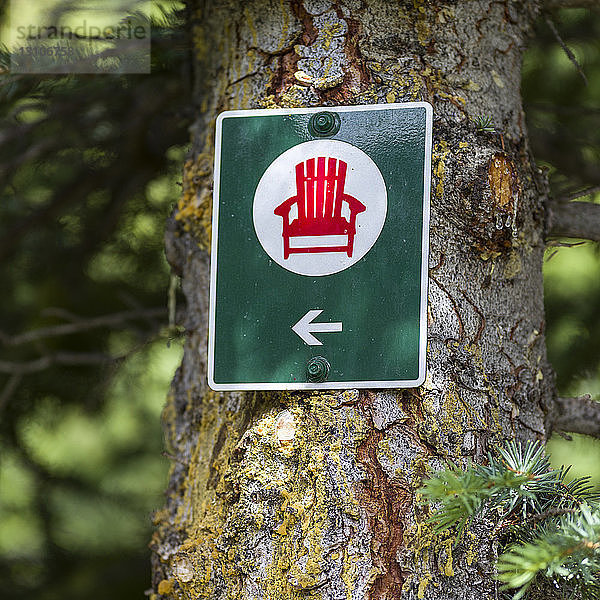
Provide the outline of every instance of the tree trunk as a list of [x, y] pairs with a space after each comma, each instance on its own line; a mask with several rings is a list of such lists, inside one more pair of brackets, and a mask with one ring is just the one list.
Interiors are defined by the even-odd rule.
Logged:
[[[488, 523], [480, 522], [456, 545], [453, 535], [434, 535], [416, 491], [424, 476], [441, 467], [447, 458], [465, 465], [468, 458], [478, 461], [506, 438], [545, 439], [545, 408], [553, 400], [553, 375], [546, 361], [542, 282], [545, 185], [529, 153], [519, 89], [521, 55], [538, 3], [467, 0], [443, 2], [367, 0], [264, 0], [197, 2], [192, 11], [198, 109], [191, 159], [185, 165], [183, 194], [167, 234], [167, 256], [181, 278], [188, 305], [186, 350], [164, 412], [168, 451], [173, 461], [165, 508], [156, 515], [157, 530], [153, 540], [154, 598], [263, 599], [478, 599], [499, 597], [493, 577], [495, 552]], [[273, 107], [327, 106], [411, 101], [426, 100], [434, 107], [434, 127], [427, 378], [421, 388], [389, 391], [214, 393], [206, 384], [206, 352], [211, 188], [215, 117], [221, 110]]]

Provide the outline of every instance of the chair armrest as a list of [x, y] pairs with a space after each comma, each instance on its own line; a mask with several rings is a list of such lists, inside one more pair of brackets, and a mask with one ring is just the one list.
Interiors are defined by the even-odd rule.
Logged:
[[287, 199], [281, 204], [274, 209], [274, 214], [278, 215], [285, 219], [288, 216], [292, 206], [298, 202], [298, 196], [294, 196]]
[[366, 209], [365, 205], [363, 204], [357, 199], [347, 194], [343, 194], [343, 200], [347, 202], [350, 208], [351, 214], [357, 214], [365, 211]]

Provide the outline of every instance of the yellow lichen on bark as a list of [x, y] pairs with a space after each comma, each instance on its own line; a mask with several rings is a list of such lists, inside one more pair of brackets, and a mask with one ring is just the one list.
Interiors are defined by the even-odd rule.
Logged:
[[450, 149], [447, 142], [443, 140], [441, 140], [435, 144], [433, 152], [433, 161], [434, 167], [433, 171], [437, 181], [436, 188], [436, 194], [440, 199], [444, 196], [445, 163], [450, 153]]
[[[429, 520], [432, 514], [432, 509], [427, 505], [421, 505], [421, 513], [417, 515], [415, 524], [406, 532], [406, 545], [411, 549], [414, 572], [419, 573], [419, 581], [417, 591], [417, 598], [424, 598], [426, 589], [430, 582], [434, 579], [434, 575], [430, 572], [431, 557], [445, 554], [446, 560], [440, 567], [440, 572], [446, 576], [454, 576], [452, 552], [452, 548], [456, 541], [456, 537], [451, 531], [436, 532], [435, 527]], [[406, 580], [405, 588], [411, 587], [413, 575]], [[422, 499], [418, 494], [414, 502], [420, 506]]]
[[184, 229], [193, 233], [201, 247], [210, 248], [211, 232], [212, 202], [212, 196], [210, 183], [212, 182], [212, 154], [206, 153], [187, 160], [184, 165], [182, 191], [175, 214], [175, 219], [182, 222]]
[[[325, 561], [337, 563], [350, 600], [359, 573], [355, 566], [358, 558], [347, 549], [336, 553], [324, 547], [324, 536], [331, 532], [332, 521], [330, 510], [334, 507], [358, 520], [360, 511], [340, 455], [345, 450], [339, 437], [324, 434], [325, 426], [336, 422], [340, 428], [349, 427], [358, 443], [364, 430], [363, 420], [355, 409], [338, 410], [339, 396], [315, 393], [307, 398], [284, 393], [279, 398], [278, 406], [255, 416], [249, 424], [243, 424], [244, 411], [228, 411], [218, 406], [218, 395], [208, 391], [202, 399], [202, 419], [181, 494], [182, 500], [175, 519], [178, 531], [185, 532], [186, 538], [170, 561], [175, 580], [189, 597], [209, 597], [215, 593], [213, 572], [218, 571], [227, 583], [227, 600], [244, 598], [244, 578], [251, 574], [266, 596], [283, 600], [298, 600], [316, 592], [325, 577]], [[272, 558], [264, 573], [248, 556], [244, 531], [263, 531], [271, 543], [270, 554]], [[330, 489], [332, 464], [336, 466], [335, 478], [342, 492], [333, 498]]]

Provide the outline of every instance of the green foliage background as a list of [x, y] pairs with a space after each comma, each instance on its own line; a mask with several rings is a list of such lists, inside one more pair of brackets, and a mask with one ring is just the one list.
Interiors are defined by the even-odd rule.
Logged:
[[[535, 36], [524, 58], [522, 90], [534, 155], [539, 165], [548, 170], [553, 197], [565, 199], [589, 189], [594, 193], [581, 196], [578, 200], [600, 202], [600, 9], [564, 9], [549, 16], [558, 30], [563, 41], [575, 55], [587, 78], [586, 84], [552, 32], [543, 15], [539, 20]], [[588, 393], [600, 401], [600, 249], [597, 243], [587, 242], [575, 247], [548, 247], [544, 269], [547, 344], [550, 359], [556, 371], [559, 393], [564, 396], [576, 396]], [[570, 441], [555, 435], [547, 446], [554, 465], [572, 464], [571, 477], [591, 476], [600, 490], [600, 440], [579, 436]]]
[[[19, 600], [141, 598], [150, 579], [148, 543], [151, 533], [151, 512], [162, 505], [168, 467], [163, 451], [159, 417], [173, 372], [181, 357], [181, 341], [167, 311], [168, 290], [174, 288], [162, 250], [163, 230], [180, 190], [178, 183], [194, 109], [190, 89], [190, 62], [185, 13], [167, 8], [154, 14], [151, 75], [52, 77], [1, 74], [0, 85], [0, 356], [0, 575], [3, 597]], [[534, 155], [549, 171], [554, 196], [563, 197], [600, 184], [600, 13], [587, 10], [564, 10], [551, 15], [566, 44], [574, 51], [590, 82], [586, 86], [542, 17], [523, 67], [523, 88]], [[597, 245], [588, 243], [572, 248], [550, 247], [545, 267], [548, 344], [562, 395], [589, 392], [600, 398], [600, 264]], [[600, 486], [600, 443], [577, 438], [572, 443], [559, 438], [549, 443], [554, 463], [574, 463], [573, 476], [591, 474]], [[28, 342], [21, 333], [74, 323], [76, 333], [40, 335]], [[94, 318], [113, 315], [110, 325], [94, 325]]]

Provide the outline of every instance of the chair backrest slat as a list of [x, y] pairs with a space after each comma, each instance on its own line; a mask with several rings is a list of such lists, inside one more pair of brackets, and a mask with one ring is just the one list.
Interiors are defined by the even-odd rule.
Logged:
[[328, 158], [327, 181], [325, 197], [324, 215], [329, 215], [333, 216], [334, 212], [335, 196], [335, 180], [331, 177], [335, 175], [337, 161], [335, 158]]
[[347, 162], [333, 158], [318, 157], [315, 165], [315, 158], [311, 158], [296, 165], [296, 179], [298, 214], [299, 221], [303, 222], [335, 218], [341, 218], [341, 214], [347, 168]]
[[326, 216], [325, 207], [325, 185], [326, 181], [325, 166], [325, 157], [318, 157], [317, 162], [316, 194], [315, 201], [315, 218], [320, 219]]
[[295, 169], [296, 173], [297, 207], [298, 205], [298, 218], [301, 222], [306, 220], [305, 180], [304, 169], [304, 163], [297, 164]]
[[306, 161], [306, 213], [307, 220], [313, 220], [316, 218], [315, 211], [315, 183], [316, 179], [315, 174], [315, 158], [311, 158]]
[[341, 217], [341, 213], [345, 182], [347, 165], [344, 161], [340, 160], [338, 162], [338, 169], [336, 174], [334, 174], [334, 180], [337, 185], [336, 186], [335, 198], [333, 216], [338, 219]]

